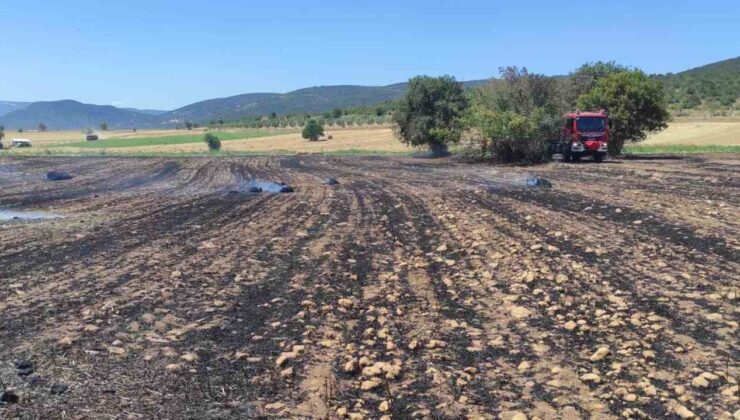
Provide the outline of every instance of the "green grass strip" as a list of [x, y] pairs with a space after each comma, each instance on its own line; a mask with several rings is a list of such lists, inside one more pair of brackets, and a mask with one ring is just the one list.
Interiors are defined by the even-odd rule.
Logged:
[[740, 145], [630, 145], [624, 147], [623, 154], [694, 154], [717, 153], [740, 153]]
[[[152, 137], [130, 138], [120, 138], [106, 139], [94, 141], [81, 141], [79, 142], [42, 146], [48, 148], [71, 147], [78, 148], [101, 149], [131, 147], [166, 145], [172, 145], [204, 142], [203, 138], [205, 133], [197, 134], [168, 135]], [[247, 131], [229, 132], [210, 131], [223, 141], [232, 140], [242, 140], [296, 133], [296, 131], [290, 130], [245, 130]]]

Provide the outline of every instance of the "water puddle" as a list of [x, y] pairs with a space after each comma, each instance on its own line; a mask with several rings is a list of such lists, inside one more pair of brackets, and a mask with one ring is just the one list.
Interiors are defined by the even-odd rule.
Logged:
[[0, 209], [0, 221], [18, 220], [23, 221], [37, 220], [54, 219], [62, 218], [63, 216], [51, 213], [35, 211], [23, 211]]

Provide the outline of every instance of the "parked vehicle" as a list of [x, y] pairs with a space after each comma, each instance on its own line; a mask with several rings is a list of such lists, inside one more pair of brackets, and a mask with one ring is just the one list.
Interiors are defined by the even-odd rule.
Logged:
[[554, 152], [562, 155], [564, 161], [579, 161], [581, 157], [588, 156], [592, 157], [594, 161], [600, 162], [607, 156], [609, 136], [609, 130], [608, 117], [605, 111], [603, 110], [597, 112], [582, 112], [578, 111], [564, 115], [564, 125], [562, 129], [560, 139], [555, 148]]
[[11, 142], [11, 147], [21, 148], [24, 147], [31, 147], [31, 144], [30, 140], [26, 139], [12, 139]]

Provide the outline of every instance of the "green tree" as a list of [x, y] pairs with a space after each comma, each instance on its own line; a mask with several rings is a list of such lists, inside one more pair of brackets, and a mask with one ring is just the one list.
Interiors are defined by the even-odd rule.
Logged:
[[561, 98], [563, 102], [564, 110], [573, 111], [577, 104], [578, 97], [592, 90], [596, 85], [599, 80], [612, 74], [629, 70], [629, 68], [612, 61], [607, 62], [599, 61], [584, 64], [574, 71], [568, 77], [561, 80]]
[[337, 108], [335, 108], [332, 113], [332, 117], [335, 119], [341, 118], [342, 114], [343, 116], [343, 112], [341, 109]]
[[5, 127], [2, 125], [0, 125], [0, 143], [1, 143], [5, 136]]
[[219, 151], [221, 147], [221, 142], [219, 138], [215, 135], [211, 133], [206, 133], [204, 136], [204, 140], [208, 147], [210, 151]]
[[47, 131], [48, 127], [42, 122], [38, 124], [38, 129], [40, 132], [44, 132]]
[[107, 131], [108, 129], [108, 125], [107, 121], [103, 121], [100, 125], [100, 129], [103, 131]]
[[186, 120], [185, 125], [187, 129], [188, 130], [192, 130], [194, 125], [192, 122], [188, 121], [187, 122]]
[[658, 131], [666, 127], [669, 116], [666, 107], [662, 84], [658, 81], [650, 78], [641, 71], [637, 70], [630, 70], [611, 74], [599, 80], [591, 91], [580, 96], [577, 102], [580, 109], [606, 109], [609, 115], [610, 129], [609, 154], [618, 156], [626, 142], [636, 142], [644, 140], [649, 133]]
[[302, 137], [311, 141], [317, 141], [324, 133], [324, 129], [322, 125], [317, 121], [313, 119], [310, 119], [303, 128], [302, 133]]
[[438, 78], [419, 76], [409, 80], [407, 91], [398, 106], [398, 110], [394, 115], [395, 133], [402, 143], [416, 147], [423, 146], [428, 147], [436, 155], [442, 155], [447, 153], [449, 145], [459, 142], [464, 128], [462, 118], [468, 104], [462, 84], [457, 82], [452, 76], [443, 76]]

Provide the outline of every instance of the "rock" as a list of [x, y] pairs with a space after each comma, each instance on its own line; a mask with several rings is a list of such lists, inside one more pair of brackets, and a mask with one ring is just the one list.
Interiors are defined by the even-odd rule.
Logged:
[[526, 308], [521, 306], [517, 306], [513, 308], [512, 307], [511, 314], [513, 317], [518, 319], [525, 318], [529, 317], [531, 315], [531, 311], [530, 311]]
[[591, 361], [594, 362], [603, 360], [610, 352], [610, 349], [607, 347], [600, 347], [600, 348], [596, 350], [596, 352], [591, 355], [590, 358]]
[[637, 395], [635, 394], [630, 393], [625, 395], [621, 398], [625, 401], [629, 402], [633, 402], [637, 400]]
[[525, 361], [523, 361], [519, 364], [517, 369], [520, 371], [524, 371], [529, 370], [531, 366], [529, 362]]
[[601, 383], [601, 379], [599, 375], [595, 373], [586, 373], [580, 377], [581, 380], [587, 382]]
[[279, 191], [281, 193], [293, 193], [294, 191], [294, 190], [291, 186], [287, 185], [282, 185]]
[[346, 298], [341, 298], [338, 300], [338, 304], [340, 307], [347, 308], [351, 308], [354, 304], [353, 300]]
[[293, 359], [297, 357], [297, 353], [293, 352], [285, 352], [280, 355], [276, 360], [276, 364], [277, 366], [281, 366], [288, 360], [289, 360]]
[[126, 354], [126, 350], [120, 347], [112, 346], [110, 347], [108, 347], [108, 352], [113, 355], [119, 356], [123, 356]]
[[552, 183], [548, 180], [547, 179], [536, 176], [532, 177], [531, 177], [526, 180], [526, 186], [531, 187], [552, 188]]
[[371, 390], [380, 386], [381, 382], [377, 379], [372, 379], [361, 382], [360, 388], [362, 391], [366, 391]]
[[294, 369], [291, 367], [288, 368], [283, 370], [282, 370], [280, 374], [282, 378], [289, 378], [293, 376], [294, 374]]
[[695, 414], [689, 410], [689, 409], [682, 405], [678, 405], [675, 409], [676, 414], [683, 419], [690, 419], [695, 418]]
[[194, 362], [198, 360], [198, 356], [196, 354], [192, 353], [184, 353], [180, 358], [185, 361], [190, 362]]
[[53, 181], [69, 180], [73, 178], [73, 176], [65, 172], [61, 171], [51, 171], [46, 174], [48, 180]]
[[171, 278], [181, 278], [182, 276], [182, 272], [180, 271], [172, 271], [170, 275]]
[[412, 339], [407, 346], [409, 350], [415, 350], [418, 346], [418, 342], [416, 339]]
[[505, 411], [500, 414], [499, 418], [502, 420], [527, 420], [527, 417], [523, 412], [519, 411]]
[[709, 382], [705, 377], [700, 375], [692, 379], [691, 385], [697, 388], [706, 388], [709, 386]]
[[51, 386], [50, 390], [50, 394], [53, 395], [60, 395], [65, 393], [69, 390], [69, 386], [65, 384], [55, 384]]
[[437, 348], [441, 348], [446, 346], [446, 342], [445, 342], [441, 340], [432, 339], [426, 344], [426, 348], [431, 349]]
[[182, 367], [181, 365], [176, 363], [174, 363], [166, 365], [165, 369], [171, 372], [175, 372], [179, 371]]
[[577, 323], [573, 321], [569, 321], [564, 324], [564, 328], [569, 331], [571, 331], [577, 328]]
[[263, 192], [263, 189], [261, 187], [257, 186], [253, 186], [248, 189], [248, 192], [253, 193], [259, 193]]
[[339, 180], [338, 182], [335, 178], [326, 178], [323, 183], [326, 185], [331, 185], [329, 186], [337, 185], [339, 184]]
[[358, 368], [357, 361], [354, 358], [343, 365], [343, 371], [346, 373], [354, 373], [357, 369]]
[[10, 391], [4, 391], [0, 396], [0, 405], [7, 404], [16, 404], [19, 402], [19, 398], [14, 392]]
[[378, 407], [378, 410], [382, 412], [388, 412], [390, 409], [390, 405], [388, 401], [386, 400], [385, 400], [381, 402]]

